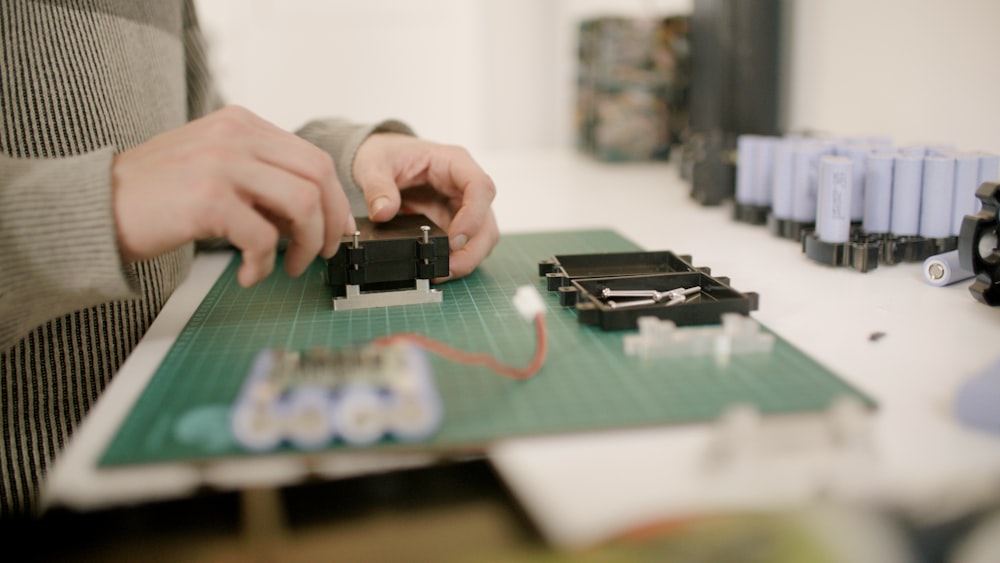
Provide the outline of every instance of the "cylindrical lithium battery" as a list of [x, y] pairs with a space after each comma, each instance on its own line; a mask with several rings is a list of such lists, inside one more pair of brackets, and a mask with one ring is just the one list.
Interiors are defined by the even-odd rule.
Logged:
[[774, 158], [772, 204], [772, 215], [778, 219], [786, 220], [791, 218], [793, 197], [794, 149], [796, 142], [785, 138], [776, 144]]
[[864, 194], [866, 166], [868, 157], [872, 150], [872, 146], [861, 144], [856, 144], [843, 147], [838, 152], [839, 155], [849, 158], [852, 164], [851, 175], [851, 206], [850, 215], [851, 221], [862, 221], [864, 213]]
[[954, 191], [955, 158], [943, 156], [927, 156], [924, 161], [923, 180], [921, 195], [919, 233], [922, 237], [934, 239], [947, 237], [951, 235], [952, 210]]
[[740, 135], [737, 140], [737, 162], [735, 196], [736, 202], [745, 205], [754, 204], [755, 188], [754, 183], [759, 177], [757, 172], [758, 162], [757, 154], [759, 145], [758, 136], [754, 135]]
[[235, 441], [246, 449], [257, 451], [264, 451], [272, 449], [278, 445], [284, 437], [284, 405], [279, 402], [282, 389], [269, 381], [269, 376], [278, 358], [278, 353], [272, 350], [262, 350], [255, 358], [239, 393], [230, 410], [230, 428]]
[[794, 160], [792, 210], [791, 220], [802, 223], [810, 223], [816, 221], [816, 198], [818, 186], [818, 172], [819, 160], [828, 150], [826, 145], [817, 143], [807, 142], [796, 145]]
[[346, 386], [341, 390], [341, 395], [335, 403], [331, 421], [335, 432], [348, 444], [357, 445], [370, 445], [379, 440], [387, 430], [385, 406], [376, 389], [371, 385], [360, 383], [354, 383]]
[[301, 386], [290, 392], [285, 404], [287, 411], [286, 433], [289, 439], [297, 446], [304, 449], [313, 449], [321, 447], [331, 442], [334, 437], [334, 430], [331, 420], [331, 392], [327, 389], [317, 386]]
[[876, 153], [869, 156], [866, 165], [863, 228], [865, 232], [876, 234], [884, 234], [890, 232], [891, 207], [893, 174], [895, 155], [889, 154]]
[[890, 227], [891, 233], [900, 236], [915, 236], [919, 234], [921, 196], [923, 164], [923, 157], [902, 154], [895, 157], [893, 178]]
[[820, 161], [817, 200], [816, 229], [818, 238], [823, 242], [832, 243], [846, 243], [849, 239], [851, 218], [850, 214], [852, 191], [852, 163], [849, 158], [832, 156], [824, 156]]
[[957, 153], [955, 159], [954, 192], [951, 229], [951, 235], [958, 236], [961, 230], [961, 226], [965, 216], [978, 213], [981, 204], [975, 194], [979, 185], [980, 159], [978, 155], [973, 153]]
[[995, 182], [1000, 180], [1000, 155], [985, 153], [980, 154], [980, 165], [979, 184], [989, 181]]
[[261, 404], [250, 401], [242, 401], [234, 404], [230, 413], [230, 426], [232, 435], [236, 442], [246, 449], [254, 451], [268, 451], [278, 446], [285, 436], [285, 424], [287, 408], [284, 404], [272, 402]]
[[762, 206], [770, 206], [772, 202], [774, 154], [778, 139], [776, 137], [762, 136], [757, 139], [756, 154], [757, 163], [754, 171], [756, 176], [752, 184], [753, 191], [752, 198], [752, 204]]
[[924, 262], [923, 267], [923, 274], [926, 281], [932, 285], [942, 287], [968, 279], [974, 276], [974, 273], [962, 268], [959, 259], [959, 250], [955, 250], [927, 258]]
[[432, 393], [415, 391], [406, 393], [399, 393], [389, 398], [387, 407], [389, 423], [389, 429], [394, 436], [402, 441], [416, 441], [430, 437], [439, 426], [444, 413], [438, 397]]

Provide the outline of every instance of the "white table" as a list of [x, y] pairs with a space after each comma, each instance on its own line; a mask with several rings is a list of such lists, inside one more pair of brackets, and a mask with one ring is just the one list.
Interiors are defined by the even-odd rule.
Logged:
[[[477, 158], [499, 186], [495, 209], [502, 233], [611, 227], [649, 250], [668, 250], [693, 256], [695, 266], [709, 266], [714, 275], [729, 276], [736, 290], [758, 292], [761, 306], [753, 317], [879, 401], [873, 437], [877, 449], [878, 480], [886, 495], [926, 502], [939, 496], [957, 502], [991, 484], [989, 476], [1000, 474], [1000, 439], [960, 427], [949, 410], [958, 384], [989, 365], [999, 355], [995, 345], [1000, 313], [973, 300], [963, 283], [941, 289], [924, 283], [918, 264], [883, 266], [866, 274], [823, 266], [807, 260], [796, 243], [774, 237], [764, 228], [731, 221], [729, 205], [704, 209], [691, 200], [675, 166], [663, 163], [605, 164], [567, 150], [481, 154]], [[724, 498], [700, 482], [696, 463], [713, 431], [707, 425], [514, 440], [495, 445], [489, 457], [550, 540], [561, 546], [583, 546], [643, 522], [709, 508], [753, 506], [761, 497]], [[200, 256], [189, 279], [181, 286], [79, 430], [51, 475], [48, 502], [89, 507], [193, 491], [201, 477], [181, 464], [108, 474], [95, 469], [95, 460], [192, 312], [225, 266], [228, 256]], [[253, 485], [262, 475], [296, 471], [277, 459], [264, 458], [256, 463], [273, 466], [262, 474], [246, 463], [226, 469]], [[371, 470], [364, 459], [330, 467], [330, 475]], [[797, 494], [769, 496], [777, 501], [798, 499]], [[420, 457], [397, 460], [402, 465], [424, 462]], [[149, 488], [151, 482], [173, 483], [162, 489]], [[885, 337], [874, 341], [868, 337], [878, 331]]]

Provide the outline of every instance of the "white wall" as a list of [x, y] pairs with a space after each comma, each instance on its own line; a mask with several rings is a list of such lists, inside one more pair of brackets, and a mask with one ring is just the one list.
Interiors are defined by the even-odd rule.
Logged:
[[791, 127], [823, 129], [838, 134], [889, 134], [900, 144], [927, 142], [954, 144], [963, 149], [983, 149], [1000, 153], [1000, 64], [998, 60], [997, 24], [1000, 20], [1000, 2], [989, 0], [801, 0], [794, 3], [791, 92], [786, 116]]
[[[311, 116], [337, 114], [365, 121], [400, 116], [426, 137], [482, 149], [571, 145], [576, 23], [579, 17], [618, 13], [637, 15], [688, 12], [693, 0], [198, 0], [223, 90], [231, 102], [244, 104], [286, 128], [295, 128]], [[1000, 1], [984, 0], [799, 0], [792, 3], [790, 67], [792, 74], [785, 111], [786, 125], [845, 134], [888, 134], [901, 143], [932, 142], [1000, 152], [1000, 79], [994, 26], [1000, 19]]]
[[200, 0], [200, 13], [216, 66], [220, 69], [220, 87], [230, 102], [243, 104], [289, 130], [316, 116], [339, 115], [366, 122], [391, 117], [405, 118], [421, 135], [478, 141], [484, 134], [486, 70], [483, 64], [485, 48], [481, 35], [481, 3], [462, 0], [376, 0], [354, 1]]

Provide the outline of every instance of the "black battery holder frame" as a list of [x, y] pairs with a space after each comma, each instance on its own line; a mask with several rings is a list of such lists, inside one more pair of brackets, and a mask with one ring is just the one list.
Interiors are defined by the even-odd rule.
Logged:
[[[679, 326], [690, 325], [719, 324], [724, 313], [739, 313], [745, 315], [758, 308], [759, 298], [756, 293], [737, 291], [731, 287], [729, 278], [712, 276], [709, 268], [695, 268], [690, 255], [676, 255], [669, 251], [639, 251], [635, 252], [560, 255], [538, 262], [539, 275], [545, 277], [548, 290], [558, 292], [561, 305], [575, 308], [579, 323], [609, 331], [636, 329], [639, 317], [649, 316], [671, 320]], [[622, 290], [657, 292], [662, 295], [690, 287], [698, 289], [679, 302], [664, 301], [635, 306], [616, 306], [605, 295], [606, 290], [613, 292]]]
[[977, 190], [976, 195], [982, 205], [981, 209], [977, 214], [965, 216], [960, 231], [958, 248], [960, 264], [963, 269], [973, 272], [975, 276], [973, 283], [969, 287], [970, 294], [979, 302], [992, 306], [1000, 306], [1000, 250], [997, 243], [1000, 237], [1000, 182], [983, 182]]
[[[449, 247], [447, 233], [424, 215], [400, 215], [387, 222], [375, 223], [366, 218], [356, 218], [357, 230], [354, 236], [344, 237], [336, 254], [327, 261], [327, 283], [333, 288], [335, 308], [359, 308], [439, 301], [440, 297], [429, 289], [429, 280], [449, 276]], [[410, 298], [405, 298], [403, 292], [414, 291]]]

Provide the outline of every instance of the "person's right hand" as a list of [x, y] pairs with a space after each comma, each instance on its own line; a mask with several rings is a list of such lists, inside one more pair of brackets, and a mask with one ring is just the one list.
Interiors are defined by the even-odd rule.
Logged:
[[291, 240], [285, 255], [285, 269], [291, 276], [300, 276], [319, 253], [327, 259], [337, 251], [343, 234], [352, 234], [356, 228], [347, 198], [337, 178], [331, 157], [317, 147], [240, 107], [227, 107], [156, 137], [116, 156], [113, 165], [113, 203], [119, 247], [125, 262], [138, 261], [161, 254], [194, 240], [215, 237], [224, 238], [242, 251], [243, 263], [238, 273], [238, 282], [246, 288], [263, 279], [273, 270], [278, 237], [286, 234]]

